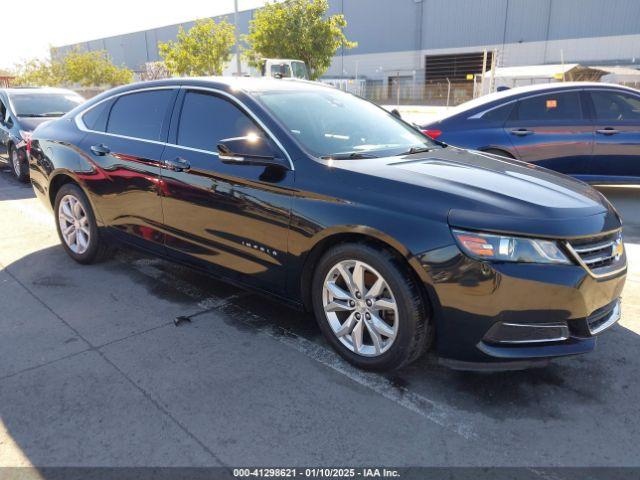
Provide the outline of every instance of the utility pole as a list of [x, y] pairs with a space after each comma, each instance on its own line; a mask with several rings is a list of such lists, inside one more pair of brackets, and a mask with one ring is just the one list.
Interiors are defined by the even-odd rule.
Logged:
[[492, 52], [491, 65], [490, 76], [489, 93], [491, 93], [495, 91], [495, 78], [497, 62], [497, 53], [499, 52], [495, 48]]
[[484, 95], [485, 93], [484, 89], [485, 83], [485, 77], [487, 69], [487, 62], [488, 54], [486, 49], [484, 49], [483, 54], [483, 59], [482, 74], [480, 84], [480, 95]]
[[234, 12], [235, 34], [235, 40], [236, 68], [236, 74], [239, 78], [241, 75], [241, 70], [240, 49], [239, 45], [238, 22], [238, 0], [234, 0]]

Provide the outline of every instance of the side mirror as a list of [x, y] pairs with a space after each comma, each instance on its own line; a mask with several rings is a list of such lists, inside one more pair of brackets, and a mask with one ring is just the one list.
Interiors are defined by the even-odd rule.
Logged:
[[268, 139], [254, 135], [249, 135], [242, 137], [230, 138], [221, 140], [217, 147], [220, 159], [223, 163], [265, 166], [278, 166], [288, 168], [289, 166], [288, 162], [278, 156], [277, 151]]
[[402, 119], [402, 117], [398, 109], [394, 108], [390, 113], [396, 117], [400, 119]]

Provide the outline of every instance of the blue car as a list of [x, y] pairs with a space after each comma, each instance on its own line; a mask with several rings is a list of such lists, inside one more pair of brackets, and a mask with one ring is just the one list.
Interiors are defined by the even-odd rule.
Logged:
[[468, 149], [479, 150], [525, 161], [569, 175], [592, 184], [640, 184], [640, 91], [625, 87], [601, 83], [571, 82], [520, 87], [490, 94], [463, 104], [451, 110], [443, 119], [420, 127], [424, 133], [442, 142]]

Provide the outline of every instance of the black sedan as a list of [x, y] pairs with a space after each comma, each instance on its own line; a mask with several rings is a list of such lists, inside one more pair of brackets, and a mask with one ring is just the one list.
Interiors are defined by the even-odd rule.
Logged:
[[104, 256], [113, 240], [123, 241], [313, 311], [325, 336], [343, 357], [364, 369], [394, 369], [410, 363], [433, 345], [443, 360], [458, 368], [521, 367], [557, 356], [588, 352], [594, 348], [597, 336], [620, 318], [619, 298], [625, 281], [626, 265], [620, 218], [605, 198], [592, 188], [563, 175], [521, 162], [436, 144], [385, 110], [354, 96], [310, 81], [247, 79], [174, 79], [126, 86], [106, 92], [54, 122], [43, 125], [34, 132], [30, 161], [31, 180], [37, 196], [53, 209], [63, 247], [77, 262], [90, 263]]
[[516, 88], [485, 96], [456, 107], [440, 120], [420, 127], [430, 136], [447, 143], [465, 148], [480, 150], [529, 162], [570, 175], [592, 184], [640, 184], [640, 91], [610, 84], [577, 82], [573, 83], [559, 83]]

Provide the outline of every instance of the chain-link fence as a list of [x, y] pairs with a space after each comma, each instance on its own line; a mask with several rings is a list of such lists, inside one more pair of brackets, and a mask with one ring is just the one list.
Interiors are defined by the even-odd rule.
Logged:
[[419, 105], [442, 106], [454, 106], [469, 100], [479, 93], [479, 83], [475, 81], [453, 82], [442, 81], [424, 82], [419, 82], [410, 77], [391, 77], [388, 81], [363, 79], [356, 80], [352, 79], [338, 79], [322, 80], [323, 83], [330, 84], [337, 88], [363, 97], [380, 104], [393, 105]]

